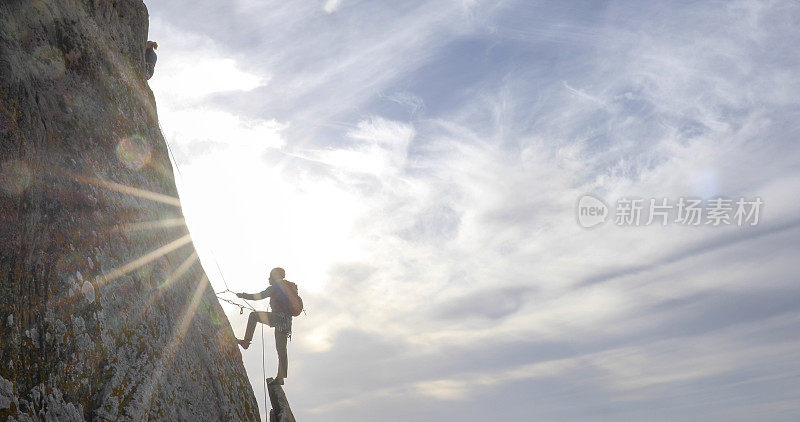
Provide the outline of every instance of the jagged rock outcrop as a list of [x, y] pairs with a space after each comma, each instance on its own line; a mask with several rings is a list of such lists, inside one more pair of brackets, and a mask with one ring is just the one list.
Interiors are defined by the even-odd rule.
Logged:
[[268, 389], [269, 397], [272, 409], [269, 414], [269, 422], [295, 422], [295, 419], [291, 410], [289, 402], [281, 385], [270, 383], [274, 378], [268, 378]]
[[148, 16], [142, 0], [5, 0], [0, 5], [0, 269], [0, 420], [257, 420], [257, 405], [228, 322], [197, 259], [182, 214], [166, 146], [159, 128], [153, 96], [145, 81], [143, 47], [147, 38]]

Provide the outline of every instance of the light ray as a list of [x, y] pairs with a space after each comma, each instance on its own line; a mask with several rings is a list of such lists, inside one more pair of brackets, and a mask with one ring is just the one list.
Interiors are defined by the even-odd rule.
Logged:
[[140, 309], [139, 314], [141, 317], [145, 310], [150, 309], [164, 294], [169, 286], [180, 280], [185, 273], [199, 260], [198, 257], [197, 251], [193, 251], [187, 259], [182, 262], [174, 271], [167, 276], [162, 284], [151, 289], [152, 294], [148, 300], [146, 305]]
[[196, 312], [198, 306], [209, 283], [207, 276], [203, 274], [195, 290], [191, 300], [184, 313], [178, 326], [173, 330], [173, 334], [171, 339], [165, 348], [154, 368], [152, 374], [149, 378], [148, 382], [144, 388], [144, 398], [143, 409], [148, 409], [153, 396], [155, 395], [155, 386], [161, 378], [162, 374], [170, 362], [175, 353], [182, 343], [185, 334]]
[[[174, 180], [175, 176], [173, 171], [171, 171], [171, 161], [170, 164], [170, 169], [163, 163], [154, 159], [155, 160], [150, 160], [146, 165], [154, 169], [169, 180]], [[163, 141], [166, 143], [166, 139]], [[163, 130], [162, 135], [163, 137]]]
[[206, 289], [211, 284], [205, 274], [203, 274], [200, 280], [189, 305], [186, 310], [178, 328], [173, 337], [173, 341], [171, 341], [175, 345], [170, 347], [174, 350], [179, 346], [196, 312], [197, 307]]
[[159, 228], [163, 228], [181, 226], [185, 225], [185, 218], [173, 218], [171, 219], [166, 219], [133, 223], [122, 224], [115, 226], [111, 229], [111, 232], [129, 232]]
[[176, 282], [180, 280], [181, 278], [199, 259], [196, 249], [193, 253], [177, 267], [172, 273], [167, 276], [162, 284], [152, 289], [156, 292], [151, 298], [148, 307], [151, 305], [162, 296], [166, 289]]
[[80, 182], [95, 186], [138, 197], [163, 203], [177, 207], [181, 206], [179, 198], [174, 197], [167, 195], [153, 192], [143, 189], [131, 187], [126, 185], [97, 178], [88, 177], [72, 174], [71, 176], [75, 178]]
[[182, 263], [178, 267], [173, 273], [168, 276], [164, 284], [158, 287], [159, 291], [165, 289], [181, 278], [195, 263], [199, 261], [198, 253], [195, 249], [190, 256]]
[[191, 242], [191, 236], [187, 234], [169, 243], [119, 267], [107, 275], [98, 278], [96, 282], [97, 286], [102, 286], [128, 273], [129, 272], [141, 267]]

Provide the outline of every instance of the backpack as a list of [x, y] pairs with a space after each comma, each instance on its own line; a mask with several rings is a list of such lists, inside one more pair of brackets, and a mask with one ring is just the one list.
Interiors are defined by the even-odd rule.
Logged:
[[297, 284], [287, 280], [275, 284], [283, 294], [276, 297], [282, 308], [295, 317], [300, 315], [304, 310], [302, 298], [299, 296]]

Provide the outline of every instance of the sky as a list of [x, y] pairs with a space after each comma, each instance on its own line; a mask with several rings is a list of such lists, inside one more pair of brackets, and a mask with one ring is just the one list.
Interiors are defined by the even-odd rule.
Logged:
[[[796, 140], [800, 126], [800, 26], [800, 3], [793, 1], [658, 2], [640, 1], [362, 1], [148, 0], [151, 39], [159, 42], [158, 63], [150, 85], [156, 95], [161, 126], [180, 170], [177, 182], [188, 226], [215, 290], [260, 292], [272, 267], [281, 266], [298, 285], [308, 314], [295, 318], [285, 389], [297, 418], [304, 421], [443, 421], [486, 420], [609, 421], [797, 420], [800, 410], [800, 288], [796, 261], [800, 248], [800, 145]], [[627, 197], [676, 203], [680, 198], [761, 200], [757, 224], [678, 224], [671, 213], [667, 224], [616, 224], [616, 214]], [[582, 227], [577, 204], [586, 193], [606, 204], [608, 221], [591, 228]], [[260, 331], [243, 358], [257, 398], [263, 403]], [[241, 337], [248, 315], [224, 303], [233, 330]], [[271, 334], [265, 335], [267, 376], [277, 367]]]

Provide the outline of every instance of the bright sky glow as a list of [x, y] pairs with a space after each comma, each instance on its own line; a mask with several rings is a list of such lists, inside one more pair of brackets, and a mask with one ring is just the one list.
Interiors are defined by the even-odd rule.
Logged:
[[[270, 267], [283, 266], [300, 287], [309, 314], [296, 319], [286, 389], [300, 421], [397, 420], [469, 420], [491, 409], [499, 420], [790, 420], [799, 413], [796, 361], [800, 358], [800, 292], [795, 269], [800, 227], [798, 121], [800, 85], [798, 47], [800, 5], [791, 1], [672, 4], [647, 2], [414, 1], [397, 3], [338, 0], [283, 2], [150, 1], [150, 38], [159, 42], [159, 60], [151, 86], [156, 96], [161, 124], [181, 170], [179, 188], [187, 223], [215, 290], [224, 288], [212, 258], [212, 248], [233, 291], [263, 290]], [[765, 204], [762, 224], [752, 228], [655, 226], [625, 229], [608, 225], [587, 231], [576, 224], [575, 203], [587, 191], [602, 197], [761, 196]], [[261, 392], [260, 343], [242, 354], [257, 395]], [[242, 334], [247, 317], [225, 304], [234, 332]], [[276, 367], [271, 337], [267, 337], [268, 368]]]

